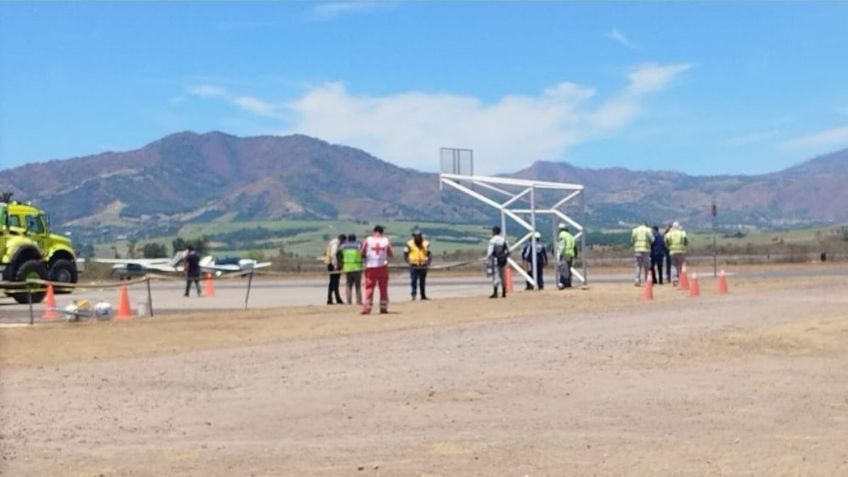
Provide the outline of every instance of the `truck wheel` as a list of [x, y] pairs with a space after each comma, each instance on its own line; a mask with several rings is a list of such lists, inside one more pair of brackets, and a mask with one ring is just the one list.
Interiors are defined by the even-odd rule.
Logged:
[[[55, 282], [68, 283], [72, 284], [78, 282], [78, 276], [76, 268], [70, 261], [63, 259], [57, 259], [50, 267], [48, 274], [49, 280]], [[72, 289], [67, 289], [56, 286], [55, 293], [60, 294], [72, 293]]]
[[[34, 278], [46, 280], [48, 275], [46, 266], [41, 260], [26, 260], [15, 272], [14, 281], [22, 282], [30, 278]], [[43, 301], [45, 293], [41, 285], [35, 284], [29, 285], [30, 289], [38, 290], [31, 293], [33, 303], [39, 303]], [[10, 294], [16, 302], [23, 304], [29, 302], [28, 293], [24, 291], [22, 292], [14, 292]]]

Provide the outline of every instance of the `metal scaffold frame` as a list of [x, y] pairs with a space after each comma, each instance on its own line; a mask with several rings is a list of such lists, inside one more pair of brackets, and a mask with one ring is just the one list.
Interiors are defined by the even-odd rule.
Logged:
[[[507, 234], [507, 218], [511, 219], [527, 231], [515, 244], [510, 245], [510, 251], [516, 250], [529, 240], [534, 251], [536, 246], [536, 215], [548, 215], [556, 218], [573, 228], [575, 239], [580, 239], [582, 256], [581, 260], [582, 266], [581, 272], [571, 267], [572, 274], [585, 285], [587, 280], [586, 237], [584, 226], [562, 210], [567, 205], [579, 201], [580, 212], [584, 218], [586, 206], [583, 185], [487, 176], [468, 175], [441, 172], [439, 175], [440, 187], [446, 186], [480, 201], [500, 211], [501, 219], [501, 231], [505, 238]], [[560, 191], [563, 195], [550, 207], [539, 206], [538, 191]], [[509, 257], [508, 264], [538, 290], [535, 277], [531, 277], [515, 260]], [[495, 194], [507, 198], [501, 202], [473, 189], [474, 185], [490, 194]], [[520, 208], [515, 205], [521, 201], [525, 203], [529, 200], [529, 207]], [[537, 267], [537, 258], [534, 252], [532, 256], [533, 270]], [[555, 259], [559, 264], [559, 249], [555, 246]]]

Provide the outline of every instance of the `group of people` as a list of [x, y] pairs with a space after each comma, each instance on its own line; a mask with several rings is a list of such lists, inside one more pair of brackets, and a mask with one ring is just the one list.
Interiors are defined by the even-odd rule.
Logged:
[[[683, 268], [688, 247], [688, 237], [679, 222], [675, 221], [661, 233], [658, 226], [648, 227], [646, 221], [632, 230], [631, 239], [636, 260], [636, 273], [634, 282], [635, 286], [641, 286], [642, 282], [648, 280], [648, 271], [650, 271], [652, 282], [660, 285], [664, 283], [663, 279], [664, 263], [665, 265], [665, 280], [677, 286]], [[674, 277], [672, 282], [672, 267], [674, 271]]]
[[[505, 270], [510, 252], [510, 247], [499, 226], [493, 226], [492, 231], [492, 237], [489, 242], [487, 253], [487, 274], [491, 277], [493, 285], [493, 292], [490, 298], [497, 298], [500, 290], [500, 297], [506, 297], [506, 287]], [[555, 253], [558, 262], [557, 267], [557, 288], [563, 289], [572, 287], [572, 276], [571, 269], [577, 254], [576, 240], [565, 223], [559, 223]], [[546, 247], [539, 232], [534, 232], [533, 238], [526, 243], [522, 251], [522, 261], [525, 269], [536, 283], [536, 288], [540, 290], [544, 289], [544, 269], [548, 264], [548, 255]], [[527, 281], [525, 286], [528, 290], [533, 288], [533, 282]]]
[[[324, 260], [330, 275], [328, 289], [327, 304], [353, 304], [353, 294], [355, 289], [356, 304], [362, 306], [362, 314], [371, 314], [375, 288], [379, 288], [380, 296], [379, 305], [380, 313], [388, 313], [388, 297], [389, 259], [393, 257], [392, 243], [384, 234], [384, 228], [378, 224], [373, 230], [371, 235], [359, 243], [355, 234], [341, 234], [327, 244]], [[404, 248], [404, 259], [410, 268], [411, 294], [413, 300], [417, 299], [419, 292], [421, 300], [427, 300], [426, 291], [426, 277], [432, 258], [429, 243], [419, 228], [412, 230], [412, 236]], [[340, 292], [340, 283], [342, 273], [346, 279], [346, 294], [343, 302]], [[365, 301], [361, 294], [363, 272], [365, 277]]]
[[[381, 313], [388, 313], [388, 263], [393, 254], [391, 242], [384, 234], [384, 227], [377, 225], [370, 236], [359, 243], [355, 234], [341, 234], [329, 242], [326, 248], [324, 259], [329, 275], [327, 304], [353, 304], [354, 290], [356, 299], [355, 303], [362, 306], [362, 314], [369, 314], [372, 309], [375, 288], [379, 288], [380, 294], [379, 308]], [[428, 300], [426, 293], [426, 279], [432, 260], [429, 240], [425, 239], [421, 230], [416, 227], [405, 245], [403, 256], [409, 268], [412, 300], [420, 299]], [[492, 279], [493, 291], [489, 298], [506, 297], [507, 289], [505, 272], [510, 254], [510, 247], [499, 226], [493, 226], [486, 256], [487, 275]], [[572, 287], [572, 265], [578, 253], [575, 238], [570, 232], [567, 224], [561, 223], [558, 227], [555, 255], [557, 260], [557, 288], [564, 289]], [[543, 269], [548, 263], [548, 254], [540, 234], [536, 232], [533, 240], [529, 240], [522, 252], [522, 259], [529, 274], [535, 281], [538, 289], [544, 289]], [[340, 287], [342, 273], [346, 279], [345, 300], [341, 296]], [[361, 288], [363, 272], [365, 277], [365, 299], [363, 300]], [[528, 290], [533, 284], [528, 282]]]

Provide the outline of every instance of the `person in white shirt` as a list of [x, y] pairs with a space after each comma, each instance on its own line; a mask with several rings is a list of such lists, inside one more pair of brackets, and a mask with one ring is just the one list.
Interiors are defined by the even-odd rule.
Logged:
[[384, 237], [384, 228], [380, 225], [376, 225], [371, 236], [364, 240], [361, 246], [361, 250], [365, 263], [365, 297], [361, 314], [370, 314], [373, 304], [374, 286], [378, 286], [380, 290], [380, 313], [388, 313], [388, 260], [393, 257], [392, 245], [388, 238]]
[[487, 273], [492, 277], [493, 291], [489, 298], [497, 298], [499, 285], [502, 291], [501, 297], [506, 297], [505, 267], [508, 265], [507, 259], [510, 252], [509, 245], [506, 240], [501, 234], [501, 230], [499, 226], [492, 227], [492, 237], [489, 242], [487, 252]]

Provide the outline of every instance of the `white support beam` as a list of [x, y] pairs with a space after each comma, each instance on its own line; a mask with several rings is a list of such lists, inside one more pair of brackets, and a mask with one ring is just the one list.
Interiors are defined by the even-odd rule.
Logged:
[[[518, 223], [529, 230], [532, 230], [532, 226], [510, 210], [502, 207], [496, 202], [468, 188], [450, 180], [441, 182], [463, 192], [501, 211]], [[446, 177], [446, 174], [442, 175]]]
[[502, 207], [508, 207], [513, 203], [520, 199], [524, 196], [528, 194], [532, 191], [532, 188], [529, 188], [525, 189], [521, 192], [513, 196], [513, 197], [502, 204]]
[[583, 191], [575, 191], [570, 194], [552, 206], [551, 209], [557, 209], [568, 202], [580, 195]]
[[564, 221], [572, 225], [577, 231], [581, 231], [584, 229], [583, 228], [580, 224], [573, 220], [565, 214], [557, 210], [554, 210], [553, 213]]
[[441, 173], [440, 178], [475, 182], [479, 181], [491, 184], [497, 184], [524, 187], [530, 187], [534, 186], [537, 188], [557, 190], [569, 190], [582, 191], [584, 186], [575, 184], [528, 180], [499, 177], [481, 176], [467, 176], [455, 174]]
[[[440, 186], [445, 185], [474, 198], [499, 211], [501, 215], [501, 229], [506, 236], [506, 217], [510, 218], [527, 231], [515, 244], [510, 245], [510, 251], [515, 251], [528, 241], [534, 242], [535, 218], [537, 214], [551, 215], [570, 225], [576, 232], [573, 238], [581, 240], [585, 250], [585, 230], [582, 225], [558, 209], [576, 198], [583, 198], [585, 217], [585, 200], [583, 185], [529, 180], [510, 178], [440, 173]], [[556, 191], [562, 191], [567, 194], [556, 202], [553, 207], [538, 207], [536, 193], [537, 189]], [[508, 262], [510, 266], [535, 288], [537, 285], [534, 279], [521, 267], [517, 261], [510, 258]], [[584, 267], [582, 274], [572, 267], [572, 274], [583, 283], [587, 283], [585, 270], [586, 260], [584, 255], [583, 261]], [[518, 201], [526, 201], [529, 193], [530, 208], [510, 208]], [[502, 203], [483, 194], [483, 192], [509, 197]], [[479, 186], [481, 191], [474, 190], [470, 186]], [[520, 216], [530, 215], [529, 221]], [[521, 190], [514, 191], [510, 189], [521, 188]]]

